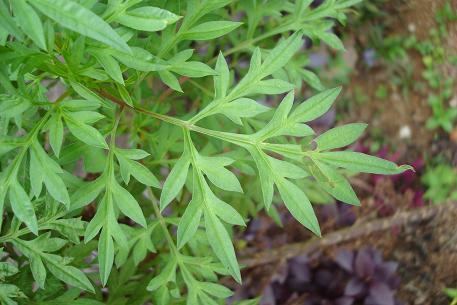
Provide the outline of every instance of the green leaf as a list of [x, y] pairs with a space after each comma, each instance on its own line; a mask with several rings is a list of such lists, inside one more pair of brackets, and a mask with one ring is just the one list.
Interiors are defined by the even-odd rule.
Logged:
[[341, 87], [337, 87], [339, 88], [329, 89], [324, 91], [316, 95], [301, 103], [295, 110], [291, 116], [291, 120], [295, 120], [298, 122], [306, 122], [311, 121], [323, 115], [328, 111], [339, 94], [341, 90]]
[[71, 112], [63, 112], [63, 116], [68, 127], [71, 133], [77, 138], [83, 142], [89, 145], [102, 148], [109, 148], [104, 138], [98, 130], [78, 120], [78, 118], [73, 116]]
[[128, 149], [116, 148], [116, 152], [119, 152], [124, 156], [129, 159], [134, 160], [138, 160], [143, 159], [151, 155], [147, 152], [143, 150], [139, 149]]
[[96, 49], [91, 52], [98, 62], [104, 69], [111, 78], [120, 84], [124, 85], [124, 80], [123, 78], [121, 69], [117, 61], [110, 55], [104, 50], [100, 50]]
[[205, 293], [203, 292], [199, 292], [198, 297], [201, 302], [201, 304], [213, 305], [217, 305], [219, 303], [217, 302]]
[[451, 288], [448, 288], [444, 289], [444, 291], [449, 297], [453, 298], [457, 298], [457, 289]]
[[135, 70], [146, 72], [155, 71], [161, 71], [170, 68], [170, 66], [166, 64], [159, 63], [153, 62], [153, 56], [147, 51], [138, 47], [132, 47], [130, 53], [113, 50], [110, 51], [111, 55], [113, 56], [123, 64], [126, 66]]
[[98, 257], [100, 272], [100, 279], [104, 287], [108, 280], [113, 265], [114, 259], [114, 244], [113, 239], [108, 229], [104, 228], [101, 233], [99, 238], [98, 245]]
[[407, 170], [415, 170], [410, 166], [406, 165], [398, 166], [395, 163], [376, 157], [357, 152], [345, 151], [347, 152], [328, 152], [318, 153], [312, 156], [322, 161], [335, 167], [341, 167], [352, 171], [359, 172], [390, 175], [399, 174]]
[[75, 112], [70, 112], [70, 115], [73, 120], [86, 124], [93, 124], [100, 120], [104, 118], [105, 116], [98, 112], [92, 111], [77, 111]]
[[46, 275], [46, 270], [40, 256], [36, 255], [32, 255], [34, 256], [29, 257], [30, 261], [30, 267], [33, 277], [37, 283], [40, 288], [45, 288]]
[[268, 159], [272, 167], [272, 170], [276, 173], [282, 177], [290, 178], [293, 179], [300, 179], [309, 176], [309, 174], [301, 168], [289, 162], [273, 158], [268, 156]]
[[203, 171], [209, 180], [215, 185], [224, 190], [236, 192], [243, 192], [240, 184], [236, 176], [230, 171], [224, 167], [234, 162], [233, 160], [228, 158], [222, 157], [207, 157], [199, 155], [197, 160], [199, 169]]
[[236, 281], [241, 284], [241, 276], [235, 253], [234, 248], [229, 235], [227, 231], [223, 225], [217, 217], [213, 212], [209, 210], [204, 211], [205, 226], [208, 240], [214, 252], [223, 265], [227, 268], [229, 272]]
[[274, 184], [273, 177], [271, 174], [271, 166], [267, 159], [265, 154], [261, 151], [256, 148], [249, 148], [249, 152], [254, 160], [259, 173], [259, 177], [262, 194], [263, 202], [266, 209], [269, 210], [272, 202], [274, 191]]
[[[259, 47], [255, 47], [250, 62], [250, 64], [248, 72], [246, 76], [247, 78], [251, 78], [249, 76], [253, 75], [258, 74], [260, 70], [262, 67], [262, 56], [261, 51]], [[282, 67], [282, 66], [278, 68], [278, 69]]]
[[130, 49], [124, 40], [102, 19], [97, 15], [83, 6], [71, 0], [34, 0], [30, 2], [42, 13], [55, 21], [64, 27], [83, 35], [101, 42], [119, 51], [129, 53]]
[[230, 205], [216, 197], [211, 191], [208, 186], [206, 193], [208, 198], [208, 202], [210, 207], [220, 219], [229, 224], [233, 225], [246, 226], [246, 225], [241, 215]]
[[254, 100], [247, 98], [241, 98], [226, 104], [221, 107], [220, 108], [219, 112], [224, 115], [232, 121], [237, 124], [241, 125], [242, 123], [241, 118], [247, 118], [254, 117], [260, 114], [270, 110], [270, 108], [259, 103]]
[[317, 90], [321, 91], [325, 89], [317, 75], [314, 72], [307, 70], [304, 69], [300, 71], [300, 73], [304, 81], [313, 88]]
[[20, 30], [16, 25], [15, 21], [14, 20], [11, 16], [8, 8], [3, 1], [0, 1], [0, 28], [9, 33], [13, 35], [21, 41], [23, 38], [23, 36]]
[[183, 35], [183, 39], [190, 40], [209, 40], [217, 38], [226, 34], [232, 31], [241, 25], [242, 23], [238, 22], [226, 21], [211, 21], [202, 23], [186, 31]]
[[45, 253], [45, 251], [53, 251], [57, 250], [63, 245], [60, 239], [50, 238], [50, 234], [48, 233], [33, 240], [27, 241], [15, 238], [13, 242], [17, 249], [31, 260], [31, 268], [34, 278], [40, 285], [40, 287], [44, 287], [44, 283], [46, 276], [46, 270], [44, 269], [43, 262], [51, 273], [57, 278], [68, 284], [87, 291], [94, 292], [94, 288], [83, 272], [76, 268], [71, 266], [68, 266], [69, 260], [54, 254]]
[[49, 270], [55, 277], [68, 284], [86, 291], [95, 292], [94, 288], [84, 273], [80, 270], [72, 266], [64, 265], [59, 261], [55, 260], [55, 256], [47, 254], [45, 257], [46, 259], [46, 266]]
[[84, 229], [86, 223], [79, 218], [66, 218], [64, 219], [58, 219], [50, 221], [46, 223], [45, 228], [53, 230], [57, 232], [71, 241], [77, 245], [80, 241], [80, 236], [84, 235]]
[[29, 197], [21, 185], [16, 181], [11, 184], [9, 190], [9, 196], [11, 204], [11, 208], [18, 219], [25, 223], [32, 233], [38, 236], [38, 224], [33, 205]]
[[136, 161], [130, 160], [123, 156], [121, 151], [116, 151], [116, 155], [119, 161], [121, 169], [121, 175], [123, 172], [124, 182], [128, 183], [130, 175], [132, 175], [140, 182], [145, 185], [152, 186], [160, 189], [160, 183], [157, 179], [145, 166], [140, 163]]
[[37, 157], [35, 153], [33, 153], [33, 150], [30, 150], [30, 162], [29, 171], [30, 181], [31, 191], [34, 196], [38, 198], [42, 190], [42, 186], [44, 182], [44, 174], [41, 166]]
[[114, 200], [116, 204], [123, 214], [142, 226], [146, 228], [146, 221], [144, 217], [143, 213], [138, 203], [132, 195], [125, 189], [120, 186], [117, 182], [113, 181], [111, 184], [112, 193]]
[[172, 256], [170, 256], [165, 266], [157, 276], [150, 281], [147, 287], [148, 292], [149, 291], [154, 291], [158, 289], [160, 287], [173, 280], [175, 276], [177, 264], [176, 257]]
[[353, 123], [333, 128], [324, 133], [315, 139], [317, 145], [317, 149], [321, 151], [326, 150], [331, 150], [336, 148], [340, 148], [351, 144], [357, 140], [361, 136], [365, 129], [366, 129], [367, 125], [362, 123]]
[[[98, 96], [94, 98], [96, 99], [80, 100], [76, 100], [74, 99], [62, 101], [60, 104], [60, 107], [65, 110], [68, 110], [72, 112], [81, 111], [91, 111], [96, 110], [101, 106], [101, 102], [100, 104]], [[71, 83], [72, 87], [76, 84], [77, 85], [78, 84], [73, 82]], [[84, 95], [82, 95], [78, 92], [82, 97]], [[74, 87], [75, 91], [78, 91], [75, 89]]]
[[102, 176], [97, 179], [93, 181], [86, 183], [81, 184], [75, 192], [71, 196], [71, 206], [70, 210], [75, 210], [81, 208], [85, 206], [94, 200], [101, 192], [105, 187], [106, 182], [104, 176]]
[[343, 44], [339, 38], [334, 34], [333, 33], [323, 32], [325, 33], [320, 33], [318, 36], [319, 38], [331, 47], [335, 49], [340, 51], [344, 51], [345, 49]]
[[131, 28], [143, 31], [151, 31], [151, 32], [163, 30], [167, 25], [174, 23], [181, 18], [181, 17], [174, 14], [168, 11], [157, 7], [146, 6], [144, 7], [139, 7], [125, 12], [121, 15], [116, 17], [116, 21], [117, 21], [121, 24]]
[[184, 62], [179, 64], [175, 66], [172, 66], [170, 70], [180, 75], [181, 75], [194, 78], [203, 77], [209, 75], [215, 75], [216, 73], [214, 70], [207, 65], [203, 63], [195, 61], [190, 61], [188, 62]]
[[35, 141], [32, 146], [32, 150], [30, 151], [31, 159], [35, 159], [37, 161], [30, 164], [37, 167], [30, 170], [36, 171], [40, 171], [42, 174], [42, 178], [47, 190], [52, 197], [58, 201], [69, 207], [70, 203], [69, 195], [66, 186], [59, 175], [63, 172], [59, 165], [52, 159], [48, 156], [39, 143]]
[[293, 56], [299, 49], [303, 45], [302, 34], [301, 32], [296, 32], [288, 38], [282, 41], [273, 49], [269, 53], [262, 64], [260, 74], [259, 72], [261, 78], [265, 77], [271, 74], [281, 68], [288, 63]]
[[288, 115], [293, 105], [294, 97], [293, 92], [289, 92], [283, 99], [273, 115], [273, 117], [267, 125], [256, 133], [255, 133], [253, 137], [260, 140], [264, 140], [272, 137], [286, 134], [289, 128], [289, 122]]
[[[7, 277], [11, 276], [19, 272], [19, 271], [18, 267], [10, 263], [6, 262], [0, 262], [0, 278], [2, 281]], [[2, 253], [1, 249], [0, 252], [1, 253]]]
[[248, 94], [261, 94], [274, 95], [283, 93], [294, 89], [294, 85], [282, 80], [278, 79], [269, 79], [267, 80], [260, 81], [256, 84], [257, 85], [252, 87]]
[[112, 198], [110, 193], [105, 193], [100, 202], [97, 211], [94, 216], [90, 221], [85, 230], [84, 235], [84, 242], [87, 243], [95, 237], [106, 222], [106, 218], [108, 217], [106, 209], [106, 205], [112, 204]]
[[174, 90], [179, 92], [183, 92], [183, 91], [179, 82], [179, 81], [176, 76], [172, 73], [168, 71], [164, 70], [165, 71], [159, 71], [159, 76], [164, 83], [169, 87]]
[[30, 108], [31, 105], [29, 100], [19, 96], [4, 95], [0, 95], [0, 116], [9, 118], [10, 117], [14, 117], [21, 114], [25, 111]]
[[190, 165], [190, 161], [188, 156], [185, 152], [172, 169], [164, 183], [160, 199], [160, 209], [162, 212], [175, 197], [176, 197], [183, 187], [187, 177], [188, 171]]
[[33, 9], [33, 8], [29, 6], [25, 0], [17, 0], [10, 2], [13, 8], [14, 13], [16, 18], [15, 19], [19, 26], [21, 27], [25, 34], [29, 36], [37, 46], [44, 50], [47, 50], [45, 39], [42, 23], [39, 17]]
[[346, 203], [358, 206], [361, 204], [357, 196], [352, 187], [346, 178], [334, 169], [328, 166], [323, 163], [313, 159], [313, 161], [317, 167], [319, 171], [318, 173], [314, 175], [322, 188], [331, 195], [338, 200]]
[[63, 141], [64, 130], [63, 129], [63, 124], [60, 115], [56, 114], [50, 117], [48, 128], [49, 126], [49, 140], [51, 147], [53, 150], [56, 156], [59, 157], [61, 148]]
[[219, 284], [215, 283], [206, 282], [202, 282], [198, 284], [201, 288], [203, 290], [209, 294], [216, 297], [223, 299], [226, 299], [233, 295], [233, 292], [229, 289]]
[[[97, 109], [101, 104], [106, 105], [102, 99], [96, 94], [83, 85], [79, 83], [70, 80], [70, 84], [73, 89], [82, 97], [88, 100], [84, 103], [84, 106], [88, 107], [87, 102], [90, 102], [91, 108]], [[64, 102], [63, 104], [68, 104], [72, 105], [69, 107], [75, 107], [76, 105], [76, 101], [74, 100], [72, 101]], [[80, 101], [78, 101], [79, 105]]]
[[276, 179], [275, 182], [285, 205], [295, 219], [318, 236], [322, 236], [321, 235], [319, 224], [311, 204], [309, 200], [303, 191], [294, 184], [287, 180], [288, 179]]
[[[177, 239], [178, 249], [182, 248], [189, 240], [191, 240], [197, 231], [201, 218], [203, 211], [200, 201], [201, 199], [197, 198], [193, 198], [187, 206], [184, 213], [181, 218], [178, 226], [177, 235]], [[195, 191], [193, 196], [196, 196]]]
[[216, 99], [221, 98], [226, 96], [228, 88], [229, 88], [230, 84], [230, 74], [228, 66], [222, 53], [221, 51], [218, 56], [215, 69], [216, 73], [214, 77], [215, 97]]

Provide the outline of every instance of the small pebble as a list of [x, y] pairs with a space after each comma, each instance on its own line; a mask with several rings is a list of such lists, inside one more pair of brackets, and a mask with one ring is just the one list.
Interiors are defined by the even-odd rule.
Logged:
[[449, 103], [449, 106], [453, 108], [457, 108], [457, 96], [456, 96], [452, 98]]
[[408, 30], [413, 33], [416, 31], [416, 25], [414, 23], [410, 23], [408, 26]]
[[399, 131], [399, 137], [402, 139], [407, 139], [411, 138], [412, 133], [411, 130], [411, 128], [407, 125], [405, 125], [401, 127]]

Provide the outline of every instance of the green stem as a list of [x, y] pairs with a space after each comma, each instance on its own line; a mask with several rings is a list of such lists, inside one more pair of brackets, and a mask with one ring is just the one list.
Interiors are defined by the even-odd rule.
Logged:
[[180, 256], [179, 250], [178, 250], [172, 237], [168, 230], [167, 225], [164, 218], [160, 212], [157, 201], [158, 201], [152, 191], [150, 187], [147, 187], [147, 193], [150, 200], [152, 204], [155, 215], [160, 225], [168, 243], [171, 250], [176, 257]]

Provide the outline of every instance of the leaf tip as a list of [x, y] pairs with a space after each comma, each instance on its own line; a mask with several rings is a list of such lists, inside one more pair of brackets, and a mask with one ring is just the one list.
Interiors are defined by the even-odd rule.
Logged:
[[401, 171], [399, 172], [402, 173], [406, 171], [410, 170], [414, 172], [416, 172], [415, 168], [413, 166], [405, 164], [406, 165], [402, 165], [397, 168]]

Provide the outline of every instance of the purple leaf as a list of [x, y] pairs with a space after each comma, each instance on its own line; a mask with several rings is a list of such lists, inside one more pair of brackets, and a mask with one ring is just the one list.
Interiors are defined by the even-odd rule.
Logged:
[[275, 294], [271, 285], [270, 285], [266, 287], [263, 293], [259, 303], [261, 305], [276, 305], [275, 296]]
[[340, 298], [335, 301], [335, 305], [352, 305], [354, 303], [354, 299], [350, 297], [342, 297]]
[[370, 290], [369, 298], [374, 302], [374, 305], [395, 305], [394, 294], [392, 290], [384, 283], [378, 282], [376, 282], [371, 285]]
[[364, 292], [366, 288], [366, 284], [357, 278], [352, 278], [347, 284], [344, 292], [346, 296], [354, 297], [355, 296], [359, 296]]
[[344, 249], [340, 251], [336, 254], [335, 261], [341, 268], [351, 273], [353, 272], [353, 270], [354, 252]]
[[368, 248], [368, 251], [371, 255], [373, 262], [374, 260], [375, 265], [379, 264], [383, 262], [383, 259], [381, 253], [377, 250], [373, 248]]
[[388, 281], [395, 273], [398, 267], [398, 263], [394, 262], [382, 262], [376, 266], [375, 274], [375, 278], [380, 281]]
[[369, 279], [373, 275], [375, 266], [374, 262], [372, 258], [368, 249], [361, 249], [363, 250], [359, 250], [355, 259], [355, 271], [358, 276], [363, 279]]
[[324, 287], [328, 286], [328, 285], [332, 280], [334, 276], [335, 275], [331, 272], [327, 270], [320, 270], [316, 272], [315, 277], [316, 282], [319, 286]]

